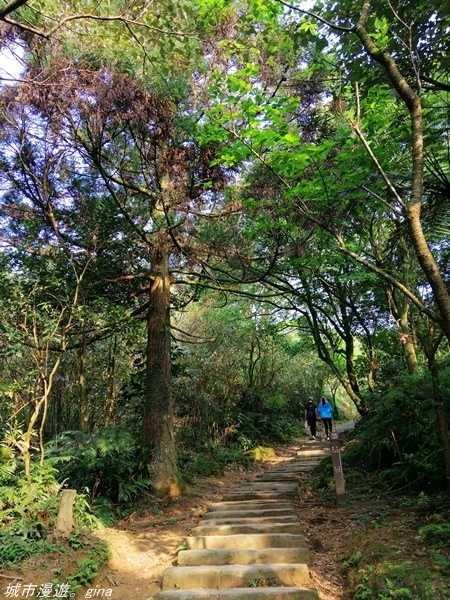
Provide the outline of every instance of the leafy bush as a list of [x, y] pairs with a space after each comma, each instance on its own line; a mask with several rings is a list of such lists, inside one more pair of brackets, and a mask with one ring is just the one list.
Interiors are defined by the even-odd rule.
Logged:
[[217, 475], [221, 473], [221, 469], [219, 464], [214, 459], [203, 452], [189, 452], [183, 449], [178, 456], [178, 465], [184, 477], [189, 480], [197, 475]]
[[443, 522], [441, 523], [435, 523], [427, 525], [419, 529], [419, 533], [426, 541], [429, 545], [434, 546], [441, 546], [450, 547], [450, 522]]
[[180, 451], [178, 455], [178, 461], [180, 469], [183, 474], [188, 480], [198, 475], [204, 476], [213, 475], [219, 475], [223, 473], [226, 466], [238, 462], [247, 466], [250, 461], [248, 457], [244, 456], [242, 449], [236, 444], [229, 447], [218, 445], [213, 446], [202, 452], [196, 452], [184, 450]]
[[17, 563], [44, 550], [46, 546], [45, 537], [51, 530], [56, 522], [59, 500], [58, 494], [61, 487], [56, 478], [58, 472], [51, 462], [46, 462], [42, 467], [33, 463], [29, 479], [20, 474], [17, 475], [10, 471], [2, 471], [0, 486], [0, 564], [9, 563]]
[[150, 488], [152, 483], [142, 459], [138, 445], [130, 432], [122, 430], [118, 427], [109, 427], [98, 432], [89, 434], [79, 431], [66, 432], [60, 435], [55, 442], [49, 443], [47, 455], [66, 459], [60, 470], [60, 480], [66, 480], [69, 486], [78, 490], [88, 490], [92, 498], [101, 495], [107, 497], [113, 501], [126, 502], [134, 498], [141, 492]]
[[79, 548], [83, 548], [87, 549], [87, 556], [78, 565], [74, 572], [66, 580], [70, 585], [71, 592], [79, 590], [83, 586], [87, 586], [98, 576], [101, 565], [105, 563], [110, 556], [110, 552], [106, 543], [101, 540], [85, 540], [81, 537], [72, 536], [70, 543], [72, 547]]
[[347, 446], [343, 458], [345, 467], [358, 467], [368, 470], [382, 470], [382, 476], [399, 488], [406, 485], [414, 486], [418, 489], [431, 485], [436, 489], [442, 488], [446, 485], [444, 472], [442, 468], [443, 458], [437, 431], [431, 385], [428, 376], [403, 374], [391, 380], [382, 391], [369, 398], [369, 414], [362, 418], [355, 429], [353, 439]]
[[57, 512], [58, 495], [61, 485], [57, 480], [58, 472], [54, 465], [53, 461], [46, 461], [43, 466], [33, 464], [29, 479], [21, 475], [10, 475], [8, 480], [3, 479], [0, 489], [0, 526], [7, 528], [16, 533], [20, 533], [24, 538], [41, 538], [39, 531], [46, 529], [48, 525], [52, 525]]
[[237, 430], [238, 434], [244, 435], [251, 441], [247, 449], [253, 446], [261, 444], [262, 441], [272, 441], [286, 443], [299, 435], [299, 421], [290, 416], [281, 408], [275, 406], [269, 406], [262, 412], [255, 413], [255, 412], [248, 413], [244, 416]]

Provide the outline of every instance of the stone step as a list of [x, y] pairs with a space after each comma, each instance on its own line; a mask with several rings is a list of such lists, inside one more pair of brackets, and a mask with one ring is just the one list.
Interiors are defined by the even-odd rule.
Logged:
[[297, 487], [305, 477], [304, 472], [300, 475], [287, 477], [282, 474], [271, 475], [260, 479], [249, 482], [249, 484], [256, 485], [257, 483], [261, 483], [274, 485], [278, 485], [282, 484], [285, 485], [289, 485]]
[[294, 469], [287, 470], [273, 470], [260, 473], [253, 478], [248, 481], [258, 481], [265, 480], [271, 477], [275, 478], [279, 478], [289, 482], [292, 480], [296, 481], [302, 478], [302, 473]]
[[299, 534], [304, 532], [304, 526], [298, 522], [279, 523], [245, 524], [221, 525], [202, 525], [192, 528], [191, 535], [196, 536], [225, 536], [239, 534], [262, 534], [267, 533], [282, 534], [286, 533], [291, 534]]
[[242, 533], [231, 535], [197, 535], [187, 537], [187, 543], [189, 548], [194, 550], [218, 548], [252, 548], [256, 549], [263, 548], [282, 548], [286, 547], [293, 548], [302, 548], [307, 547], [307, 543], [305, 535], [301, 534], [283, 533], [246, 533]]
[[284, 468], [277, 469], [276, 471], [272, 471], [269, 473], [274, 473], [282, 475], [288, 473], [294, 474], [298, 477], [302, 473], [309, 472], [316, 466], [320, 463], [322, 459], [318, 460], [314, 459], [310, 460], [305, 459], [302, 463], [295, 464], [287, 466]]
[[283, 484], [283, 487], [274, 488], [271, 484], [271, 482], [263, 482], [250, 485], [243, 485], [234, 489], [232, 493], [235, 494], [265, 494], [269, 493], [274, 497], [278, 495], [287, 495], [287, 498], [290, 498], [292, 494], [296, 493], [298, 489], [298, 482], [292, 483]]
[[216, 565], [237, 564], [245, 565], [252, 564], [264, 564], [277, 562], [286, 564], [293, 563], [307, 563], [309, 559], [309, 549], [305, 547], [303, 548], [262, 548], [258, 549], [248, 548], [206, 549], [204, 550], [185, 550], [179, 551], [177, 557], [178, 561], [178, 565], [185, 566]]
[[290, 491], [254, 491], [234, 492], [226, 494], [223, 497], [224, 501], [233, 501], [256, 500], [272, 500], [276, 501], [278, 499], [282, 500], [286, 500], [291, 499], [293, 495], [295, 490]]
[[238, 524], [254, 524], [287, 523], [295, 523], [299, 522], [298, 516], [295, 514], [289, 515], [261, 516], [247, 517], [240, 515], [242, 516], [217, 518], [202, 519], [199, 526], [235, 525]]
[[297, 516], [296, 512], [292, 505], [286, 508], [276, 509], [265, 509], [265, 508], [249, 510], [216, 510], [208, 511], [202, 515], [202, 521], [208, 521], [211, 519], [240, 518], [265, 517], [274, 517]]
[[282, 483], [287, 484], [293, 484], [298, 485], [304, 478], [305, 471], [300, 474], [296, 473], [295, 475], [287, 475], [279, 473], [263, 476], [257, 479], [253, 480], [248, 483], [252, 484], [258, 483], [260, 482], [278, 484]]
[[287, 486], [298, 485], [299, 475], [297, 472], [296, 477], [289, 476], [288, 478], [284, 473], [275, 473], [272, 477], [276, 476], [277, 479], [272, 481], [266, 481], [261, 478], [255, 478], [247, 481], [239, 486], [240, 487], [256, 485], [262, 485], [263, 487], [267, 487], [272, 486], [272, 489], [282, 489]]
[[324, 450], [314, 451], [309, 450], [307, 451], [299, 451], [295, 458], [293, 458], [276, 468], [283, 470], [289, 467], [306, 465], [313, 464], [320, 462], [325, 457], [329, 454], [329, 450], [323, 451]]
[[304, 458], [309, 457], [323, 457], [327, 456], [330, 452], [330, 446], [328, 441], [326, 447], [307, 448], [309, 449], [304, 448], [297, 451], [296, 456], [298, 460], [298, 457]]
[[307, 468], [319, 464], [326, 456], [330, 456], [328, 451], [327, 453], [320, 456], [314, 457], [304, 457], [293, 460], [280, 467], [267, 472], [278, 472], [282, 473], [287, 472], [292, 472], [297, 473], [301, 472], [303, 468]]
[[298, 487], [298, 482], [287, 481], [273, 482], [260, 481], [251, 481], [238, 487], [237, 487], [235, 491], [247, 491], [251, 490], [258, 491], [264, 491], [268, 490], [277, 491], [287, 491], [294, 490]]
[[155, 600], [319, 600], [318, 594], [317, 590], [304, 587], [256, 587], [252, 588], [235, 588], [222, 590], [210, 589], [196, 590], [198, 589], [184, 590], [162, 591], [155, 596]]
[[287, 500], [283, 501], [275, 499], [268, 499], [264, 500], [255, 500], [233, 501], [223, 501], [215, 503], [208, 507], [208, 512], [231, 510], [235, 511], [239, 510], [282, 509], [293, 509], [292, 501]]
[[306, 585], [309, 581], [309, 570], [305, 563], [287, 564], [272, 563], [260, 565], [230, 565], [208, 566], [187, 566], [169, 567], [163, 573], [162, 590], [206, 588], [212, 589], [241, 588], [252, 587], [252, 581], [267, 581], [274, 586], [280, 586], [284, 585], [293, 586]]

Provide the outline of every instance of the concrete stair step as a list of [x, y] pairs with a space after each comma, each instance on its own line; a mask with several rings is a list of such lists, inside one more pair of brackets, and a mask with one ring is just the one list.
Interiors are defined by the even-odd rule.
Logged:
[[288, 470], [272, 470], [257, 474], [254, 478], [248, 481], [264, 481], [268, 478], [281, 478], [285, 481], [289, 481], [293, 480], [296, 481], [302, 478], [302, 474], [293, 468]]
[[276, 496], [280, 496], [290, 498], [291, 495], [297, 492], [298, 486], [297, 482], [293, 483], [283, 484], [283, 487], [275, 488], [271, 486], [270, 482], [265, 482], [265, 485], [258, 484], [252, 485], [244, 485], [234, 489], [232, 493], [235, 494], [270, 494], [275, 497]]
[[298, 523], [299, 521], [298, 516], [295, 514], [289, 515], [261, 516], [247, 517], [243, 516], [216, 518], [202, 519], [200, 526], [234, 525], [239, 524], [258, 524], [281, 523]]
[[307, 563], [309, 559], [309, 549], [305, 547], [303, 548], [261, 548], [259, 549], [247, 548], [207, 549], [203, 550], [183, 550], [178, 552], [178, 565], [185, 566], [218, 565], [237, 564], [245, 565], [252, 564], [282, 563], [286, 564], [293, 563]]
[[155, 596], [155, 600], [319, 600], [318, 593], [315, 589], [292, 587], [257, 587], [253, 588], [235, 588], [223, 590], [210, 589], [198, 590], [197, 589], [185, 590], [161, 591]]
[[263, 476], [248, 483], [254, 484], [260, 482], [276, 484], [293, 484], [297, 485], [301, 482], [304, 477], [305, 471], [300, 474], [286, 475], [282, 473], [279, 473]]
[[239, 534], [261, 534], [265, 533], [284, 534], [300, 534], [304, 533], [304, 526], [298, 522], [279, 523], [245, 524], [221, 525], [202, 525], [192, 528], [191, 535], [196, 536], [225, 536]]
[[270, 474], [275, 473], [281, 475], [287, 474], [291, 474], [297, 476], [297, 477], [301, 476], [301, 473], [309, 472], [316, 466], [321, 462], [322, 458], [318, 460], [314, 459], [310, 460], [305, 459], [302, 463], [290, 465], [283, 468], [278, 469], [275, 471], [270, 472]]
[[239, 588], [253, 587], [251, 582], [266, 581], [273, 586], [280, 586], [284, 585], [293, 586], [306, 585], [309, 581], [309, 570], [305, 563], [287, 564], [272, 563], [259, 565], [230, 565], [208, 566], [187, 566], [169, 567], [163, 573], [162, 590], [185, 589], [205, 588], [214, 589]]
[[187, 537], [187, 542], [189, 549], [196, 550], [218, 548], [248, 548], [252, 549], [267, 548], [303, 548], [307, 547], [306, 537], [302, 534], [284, 533], [240, 533], [231, 535], [196, 535]]
[[239, 518], [266, 517], [275, 517], [298, 516], [292, 505], [286, 508], [276, 509], [265, 509], [265, 508], [249, 510], [216, 510], [208, 511], [202, 515], [202, 520], [205, 522], [211, 519]]
[[224, 501], [232, 501], [255, 500], [286, 500], [292, 498], [295, 490], [290, 491], [255, 491], [233, 492], [224, 495], [223, 497]]
[[283, 473], [288, 472], [298, 473], [302, 471], [303, 468], [307, 468], [319, 464], [325, 457], [329, 455], [329, 452], [319, 456], [310, 456], [300, 457], [296, 459], [291, 461], [280, 467], [269, 471], [270, 473], [275, 472]]
[[251, 481], [236, 488], [236, 491], [265, 491], [269, 490], [276, 491], [286, 491], [295, 490], [298, 485], [298, 481], [290, 481], [268, 482], [259, 480], [261, 481]]
[[296, 458], [317, 457], [322, 457], [327, 456], [330, 452], [330, 446], [328, 442], [326, 447], [307, 448], [299, 449], [296, 454]]
[[258, 510], [262, 509], [266, 510], [273, 509], [287, 509], [285, 508], [293, 509], [292, 499], [283, 501], [275, 499], [264, 499], [262, 500], [227, 501], [218, 502], [208, 507], [208, 512], [231, 510], [235, 511], [240, 510]]
[[329, 454], [329, 450], [323, 450], [313, 451], [310, 450], [306, 451], [298, 451], [296, 457], [287, 462], [280, 466], [280, 468], [285, 469], [290, 466], [296, 466], [307, 465], [313, 463], [317, 463], [324, 459], [323, 458]]
[[298, 484], [303, 478], [303, 474], [295, 473], [275, 473], [271, 474], [262, 475], [249, 482], [251, 484], [262, 482], [277, 484], [284, 483], [294, 483]]

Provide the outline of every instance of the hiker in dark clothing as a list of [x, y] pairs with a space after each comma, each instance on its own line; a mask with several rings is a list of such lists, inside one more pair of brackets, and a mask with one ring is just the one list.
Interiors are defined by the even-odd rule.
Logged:
[[312, 397], [309, 397], [307, 404], [305, 406], [304, 413], [305, 421], [307, 422], [311, 432], [312, 441], [316, 439], [316, 427], [318, 416], [317, 407]]

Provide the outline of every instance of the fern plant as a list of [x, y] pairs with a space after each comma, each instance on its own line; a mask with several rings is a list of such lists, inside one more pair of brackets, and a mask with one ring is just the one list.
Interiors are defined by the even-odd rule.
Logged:
[[354, 433], [354, 441], [349, 444], [343, 457], [344, 463], [350, 467], [357, 466], [373, 471], [381, 470], [380, 475], [395, 486], [413, 485], [419, 490], [431, 486], [437, 489], [444, 488], [446, 481], [441, 467], [442, 461], [442, 452], [436, 434], [435, 415], [434, 406], [429, 394], [431, 386], [428, 374], [422, 375], [403, 374], [391, 379], [378, 393], [374, 393], [368, 400], [370, 414], [359, 422]]
[[20, 474], [13, 473], [9, 469], [8, 476], [1, 479], [0, 492], [0, 564], [19, 562], [42, 551], [46, 536], [53, 528], [57, 515], [61, 485], [56, 479], [58, 472], [52, 461], [48, 461], [42, 466], [33, 463], [29, 479]]
[[92, 499], [98, 496], [105, 496], [114, 501], [127, 502], [151, 487], [152, 483], [138, 447], [132, 434], [117, 427], [109, 427], [98, 432], [89, 434], [84, 432], [78, 431], [65, 432], [47, 447], [47, 457], [64, 458], [65, 462], [60, 468], [60, 480], [64, 479], [70, 487], [80, 490], [88, 490]]

